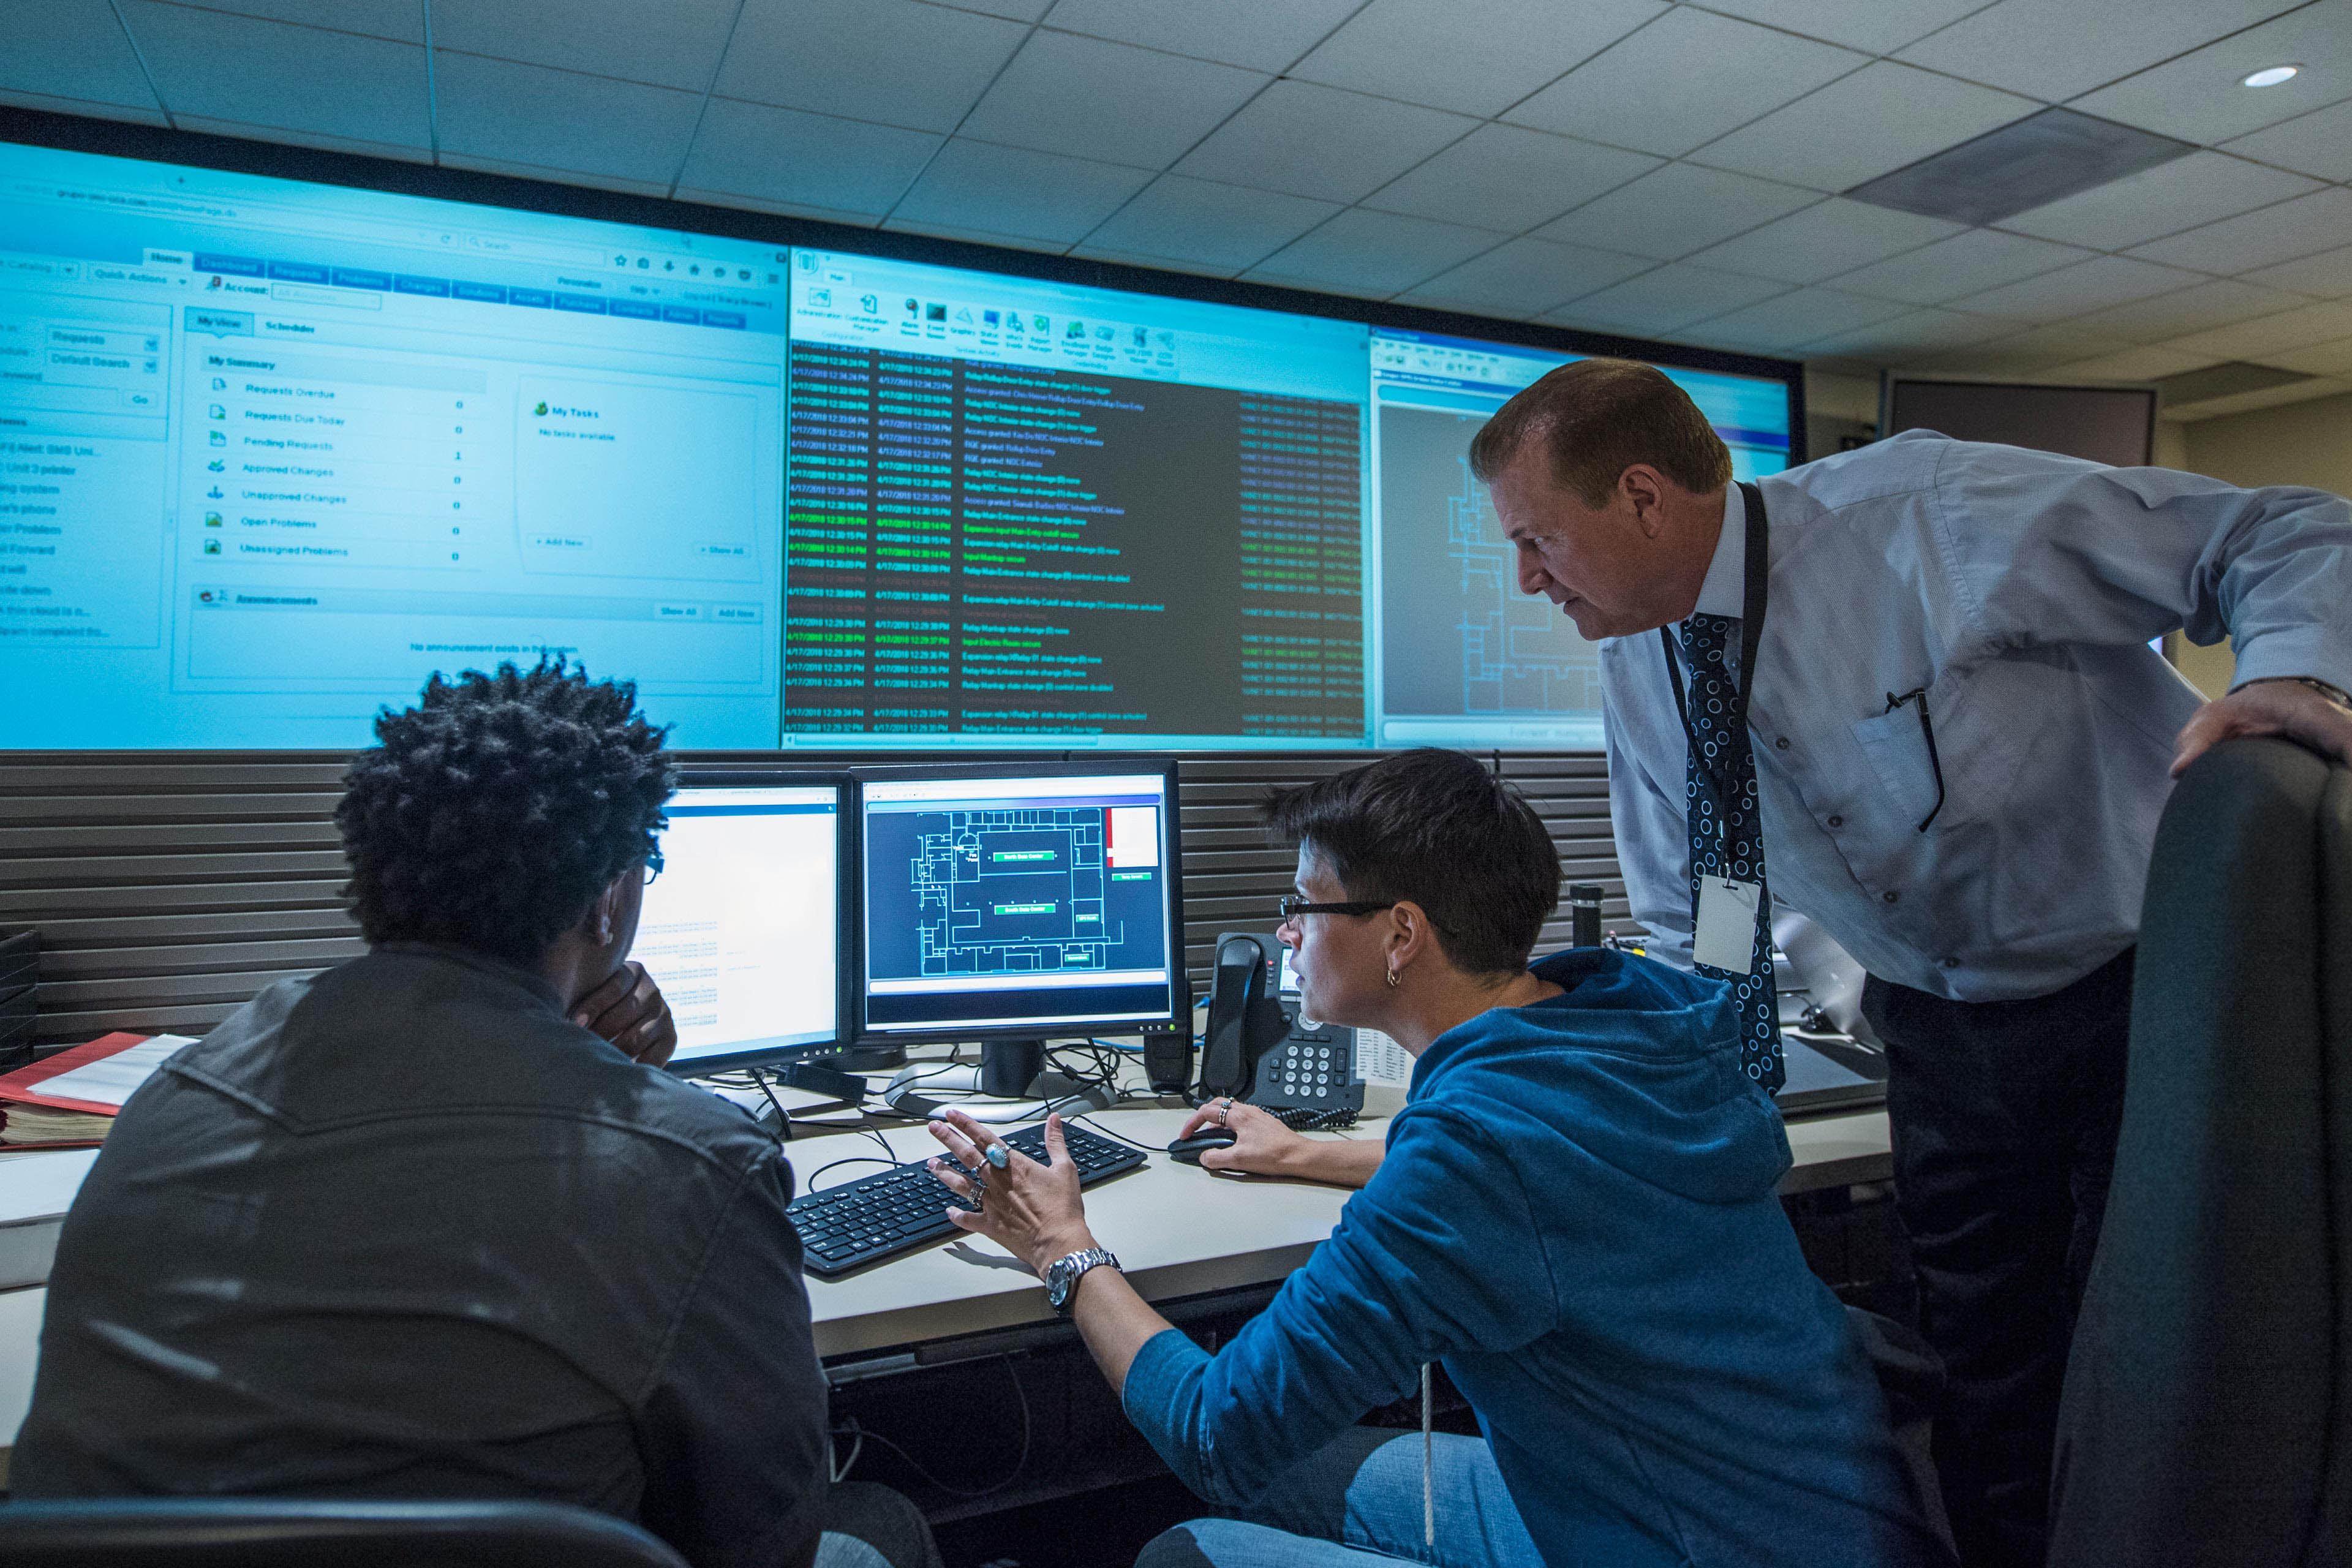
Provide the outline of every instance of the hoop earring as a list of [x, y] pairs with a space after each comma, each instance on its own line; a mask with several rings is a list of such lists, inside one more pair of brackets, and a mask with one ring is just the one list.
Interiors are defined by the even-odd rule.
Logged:
[[1387, 971], [1386, 983], [1389, 988], [1396, 988], [1401, 984], [1400, 973], [1398, 970], [1392, 968]]

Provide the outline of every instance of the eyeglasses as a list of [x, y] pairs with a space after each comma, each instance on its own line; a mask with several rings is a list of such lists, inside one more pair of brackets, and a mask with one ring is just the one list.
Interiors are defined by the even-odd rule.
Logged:
[[651, 886], [661, 874], [665, 864], [664, 858], [658, 849], [649, 851], [643, 864], [643, 881], [645, 885]]
[[1332, 914], [1358, 916], [1377, 912], [1396, 907], [1397, 900], [1362, 900], [1334, 902], [1315, 902], [1296, 897], [1284, 897], [1278, 904], [1282, 923], [1287, 924], [1307, 914]]

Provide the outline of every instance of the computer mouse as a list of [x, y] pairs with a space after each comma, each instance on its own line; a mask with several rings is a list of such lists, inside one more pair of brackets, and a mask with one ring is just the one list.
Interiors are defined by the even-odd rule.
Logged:
[[1236, 1141], [1236, 1134], [1228, 1129], [1210, 1128], [1186, 1138], [1180, 1138], [1168, 1145], [1167, 1152], [1176, 1162], [1199, 1166], [1202, 1153], [1209, 1150], [1231, 1147]]

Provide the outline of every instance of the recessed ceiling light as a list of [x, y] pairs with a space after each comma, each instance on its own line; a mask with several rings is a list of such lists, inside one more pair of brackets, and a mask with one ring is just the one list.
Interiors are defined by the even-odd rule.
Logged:
[[2252, 88], [2261, 88], [2281, 84], [2297, 76], [2300, 67], [2291, 64], [2283, 64], [2258, 70], [2242, 79], [2242, 85]]

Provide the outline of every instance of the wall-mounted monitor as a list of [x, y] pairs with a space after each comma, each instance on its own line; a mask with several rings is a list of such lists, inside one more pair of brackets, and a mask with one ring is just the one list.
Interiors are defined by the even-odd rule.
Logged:
[[[1374, 743], [1385, 746], [1596, 747], [1601, 744], [1598, 653], [1554, 605], [1517, 591], [1515, 561], [1486, 489], [1469, 472], [1469, 445], [1476, 431], [1510, 396], [1577, 355], [1523, 345], [1379, 327], [1371, 334], [1374, 634], [1369, 640], [1376, 700]], [[1790, 387], [1784, 380], [1661, 366], [1692, 397], [1730, 449], [1736, 479], [1748, 480], [1788, 468], [1791, 453]]]
[[1927, 429], [1958, 439], [2026, 447], [2118, 467], [2143, 467], [2153, 462], [2153, 435], [2158, 394], [2151, 387], [2066, 386], [1928, 379], [1889, 375], [1882, 381], [1882, 431], [1888, 436], [1908, 429]]
[[[381, 706], [410, 703], [430, 674], [565, 654], [597, 676], [627, 677], [684, 749], [1297, 750], [1419, 743], [1551, 749], [1599, 743], [1591, 651], [1544, 603], [1518, 596], [1485, 496], [1462, 462], [1470, 432], [1511, 394], [1576, 351], [1442, 334], [1459, 317], [889, 237], [859, 252], [832, 226], [538, 186], [530, 212], [440, 193], [524, 199], [511, 182], [288, 152], [352, 184], [322, 184], [206, 165], [281, 166], [273, 152], [115, 126], [104, 144], [154, 147], [152, 160], [0, 142], [0, 632], [14, 748], [355, 748]], [[1796, 366], [1660, 349], [1719, 369], [1669, 368], [1725, 433], [1743, 478], [1788, 462]]]
[[787, 542], [786, 744], [1036, 743], [1170, 747], [1359, 746], [1364, 743], [1364, 417], [1368, 332], [1363, 324], [805, 249], [793, 264], [792, 458]]

